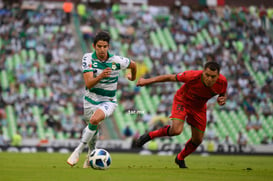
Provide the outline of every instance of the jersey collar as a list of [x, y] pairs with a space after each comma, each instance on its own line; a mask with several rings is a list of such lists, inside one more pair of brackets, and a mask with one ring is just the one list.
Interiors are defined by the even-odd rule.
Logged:
[[205, 87], [207, 87], [204, 82], [203, 79], [203, 73], [202, 71], [201, 77], [201, 81]]

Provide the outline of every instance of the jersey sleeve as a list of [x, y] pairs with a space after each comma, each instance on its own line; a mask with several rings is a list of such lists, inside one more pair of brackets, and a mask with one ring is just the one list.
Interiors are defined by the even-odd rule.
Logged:
[[132, 61], [128, 58], [120, 56], [117, 56], [116, 59], [117, 63], [121, 64], [120, 65], [120, 69], [127, 69], [129, 66], [131, 62]]
[[186, 71], [176, 74], [176, 77], [177, 81], [181, 82], [185, 82], [185, 83], [189, 81], [192, 76], [190, 75], [192, 75], [192, 71]]
[[222, 89], [220, 93], [220, 95], [224, 95], [226, 93], [228, 84], [227, 81], [227, 80], [223, 75], [222, 77], [223, 85]]
[[92, 63], [91, 55], [90, 53], [88, 54], [84, 54], [84, 55], [82, 59], [82, 69], [83, 73], [89, 72], [93, 72]]

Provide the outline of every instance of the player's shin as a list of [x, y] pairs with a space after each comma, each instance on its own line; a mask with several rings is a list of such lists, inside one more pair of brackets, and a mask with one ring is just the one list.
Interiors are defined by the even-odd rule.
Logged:
[[185, 158], [186, 157], [190, 154], [196, 150], [199, 145], [200, 144], [194, 144], [196, 143], [192, 142], [192, 139], [189, 139], [186, 144], [184, 148], [177, 156], [178, 159], [180, 160], [184, 160]]
[[97, 130], [91, 140], [87, 143], [88, 145], [88, 147], [91, 151], [95, 149], [96, 147], [96, 143], [98, 139], [99, 133], [98, 135], [98, 130]]
[[79, 153], [81, 153], [87, 143], [89, 143], [95, 134], [96, 133], [97, 125], [91, 125], [91, 127], [89, 122], [89, 125], [84, 129], [83, 134], [81, 140], [81, 142], [76, 149]]
[[149, 137], [150, 135], [151, 139], [158, 137], [169, 136], [169, 132], [168, 134], [170, 127], [170, 125], [167, 125], [157, 130], [149, 132]]
[[90, 167], [89, 158], [90, 155], [93, 150], [96, 149], [96, 144], [98, 137], [99, 133], [98, 135], [98, 130], [97, 130], [91, 140], [87, 143], [88, 147], [88, 152], [86, 156], [86, 158], [83, 165], [83, 168], [88, 168]]

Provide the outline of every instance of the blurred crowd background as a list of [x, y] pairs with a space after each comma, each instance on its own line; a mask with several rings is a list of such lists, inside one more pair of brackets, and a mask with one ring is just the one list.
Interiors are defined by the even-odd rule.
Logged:
[[[268, 144], [273, 144], [273, 29], [273, 6], [256, 5], [232, 6], [225, 4], [208, 6], [205, 1], [198, 1], [199, 4], [185, 4], [177, 1], [171, 6], [154, 6], [144, 3], [135, 5], [100, 1], [96, 3], [65, 1], [52, 2], [48, 3], [43, 2], [25, 1], [12, 2], [0, 1], [0, 87], [1, 91], [0, 100], [0, 145], [15, 144], [17, 139], [38, 139], [45, 142], [49, 140], [79, 139], [84, 125], [82, 118], [82, 106], [84, 86], [81, 68], [81, 59], [84, 53], [93, 51], [92, 46], [93, 38], [98, 30], [105, 30], [109, 32], [112, 38], [110, 51], [115, 54], [128, 57], [137, 62], [138, 70], [137, 78], [166, 74], [173, 74], [192, 69], [202, 69], [203, 64], [208, 61], [217, 61], [221, 66], [221, 73], [228, 78], [228, 101], [224, 107], [218, 107], [214, 99], [208, 102], [206, 142], [247, 145]], [[140, 88], [135, 86], [135, 82], [128, 82], [123, 71], [119, 83], [119, 89], [117, 93], [119, 104], [113, 116], [105, 120], [101, 129], [102, 133], [100, 139], [134, 139], [145, 132], [167, 124], [175, 91], [180, 87], [181, 83], [162, 83]], [[186, 126], [184, 132], [179, 136], [158, 142], [184, 143], [190, 136], [190, 128]]]

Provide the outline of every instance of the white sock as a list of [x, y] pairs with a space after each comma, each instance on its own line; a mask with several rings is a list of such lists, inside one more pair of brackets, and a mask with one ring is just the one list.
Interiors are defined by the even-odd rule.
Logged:
[[96, 143], [98, 139], [99, 134], [97, 131], [93, 136], [91, 140], [88, 142], [88, 146], [90, 150], [94, 150], [96, 147]]
[[84, 129], [83, 134], [83, 135], [81, 139], [81, 142], [75, 150], [76, 150], [80, 153], [82, 152], [85, 146], [89, 141], [90, 143], [90, 141], [94, 135], [96, 131], [97, 130], [90, 130], [88, 127], [88, 126]]

